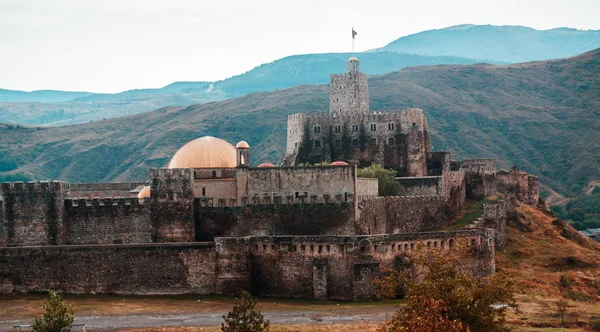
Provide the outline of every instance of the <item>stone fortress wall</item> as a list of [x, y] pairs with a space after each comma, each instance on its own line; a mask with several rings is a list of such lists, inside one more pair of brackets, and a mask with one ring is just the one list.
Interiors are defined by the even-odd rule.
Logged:
[[339, 300], [373, 300], [374, 292], [372, 281], [379, 273], [381, 267], [398, 267], [406, 253], [423, 248], [431, 250], [447, 250], [463, 238], [473, 249], [471, 258], [466, 264], [479, 275], [487, 275], [494, 272], [494, 256], [493, 233], [483, 228], [448, 232], [361, 236], [284, 236], [217, 238], [214, 242], [89, 245], [22, 247], [0, 247], [0, 293], [52, 291], [75, 294], [96, 293], [160, 295], [169, 294], [217, 294], [234, 295], [243, 289], [251, 289], [255, 294], [263, 296], [292, 297]]

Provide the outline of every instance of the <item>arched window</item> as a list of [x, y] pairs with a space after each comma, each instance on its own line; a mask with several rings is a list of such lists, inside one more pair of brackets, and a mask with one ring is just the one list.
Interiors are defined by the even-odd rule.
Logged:
[[217, 177], [217, 175], [216, 171], [213, 170], [212, 173], [212, 177], [215, 178]]

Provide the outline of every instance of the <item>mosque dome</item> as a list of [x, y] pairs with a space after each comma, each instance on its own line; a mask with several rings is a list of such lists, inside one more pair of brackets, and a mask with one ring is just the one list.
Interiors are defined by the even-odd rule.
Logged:
[[250, 148], [249, 144], [245, 141], [240, 141], [240, 143], [239, 141], [235, 147], [236, 149], [239, 148], [248, 148], [246, 149]]
[[209, 136], [205, 136], [189, 142], [180, 148], [173, 156], [169, 163], [168, 168], [235, 168], [237, 164], [236, 161], [236, 150], [234, 146], [227, 142], [221, 139]]
[[276, 166], [274, 164], [270, 163], [263, 163], [256, 166], [259, 168], [275, 168]]
[[357, 58], [353, 56], [349, 58], [348, 61], [358, 61], [358, 58]]
[[145, 186], [139, 191], [138, 195], [138, 199], [141, 199], [150, 198], [150, 188], [149, 186]]
[[349, 164], [343, 161], [335, 161], [330, 164], [332, 166], [349, 166]]

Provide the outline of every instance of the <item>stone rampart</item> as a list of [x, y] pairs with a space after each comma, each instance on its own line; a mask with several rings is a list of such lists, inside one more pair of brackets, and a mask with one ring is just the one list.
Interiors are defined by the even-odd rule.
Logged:
[[2, 183], [2, 188], [4, 220], [4, 239], [0, 241], [9, 246], [32, 245], [58, 244], [62, 243], [61, 232], [63, 225], [63, 201], [67, 197], [69, 189], [69, 183], [63, 182], [18, 182], [10, 183]]
[[474, 275], [482, 276], [492, 274], [495, 269], [494, 257], [493, 234], [492, 230], [472, 229], [458, 231], [365, 236], [289, 236], [230, 238], [217, 238], [216, 242], [220, 252], [230, 254], [237, 253], [240, 258], [248, 251], [251, 258], [251, 283], [254, 294], [262, 296], [308, 298], [338, 300], [362, 300], [373, 299], [376, 293], [373, 283], [374, 278], [378, 277], [383, 269], [391, 267], [399, 268], [398, 263], [405, 256], [414, 250], [447, 250], [452, 247], [461, 239], [474, 248], [466, 265]]
[[129, 193], [140, 186], [144, 186], [144, 182], [132, 182], [130, 183], [70, 183], [70, 197], [78, 199], [81, 198], [89, 199], [100, 198], [108, 198], [131, 197], [137, 197], [137, 193]]
[[505, 193], [515, 194], [518, 200], [530, 205], [534, 205], [538, 203], [539, 199], [539, 183], [538, 178], [527, 173], [520, 171], [516, 166], [509, 170], [502, 170], [497, 173], [497, 182], [498, 190]]
[[87, 200], [81, 199], [77, 200], [69, 199], [65, 200], [64, 215], [64, 244], [100, 244], [147, 243], [151, 242], [151, 226], [149, 218], [149, 204], [141, 204], [137, 198], [122, 198], [120, 199], [101, 199]]
[[37, 292], [54, 291], [75, 294], [125, 294], [148, 295], [195, 294], [216, 294], [217, 255], [214, 243], [120, 245], [49, 246], [0, 248], [0, 293], [24, 292]]
[[443, 180], [441, 176], [427, 176], [425, 177], [404, 177], [396, 178], [396, 180], [399, 184], [399, 190], [398, 194], [401, 196], [427, 196], [444, 195], [444, 184]]
[[239, 237], [252, 235], [257, 236], [285, 234], [290, 235], [307, 235], [328, 234], [333, 235], [356, 234], [356, 228], [354, 220], [354, 213], [355, 207], [353, 202], [347, 202], [323, 204], [276, 204], [254, 205], [218, 208], [201, 206], [201, 199], [196, 199], [194, 203], [195, 241], [202, 241], [211, 240], [217, 237]]
[[413, 232], [420, 232], [434, 229], [444, 224], [447, 220], [444, 207], [445, 199], [443, 196], [396, 196], [394, 197], [379, 197], [371, 199], [367, 199], [359, 202], [358, 207], [359, 214], [358, 219], [358, 226], [362, 234], [379, 234]]

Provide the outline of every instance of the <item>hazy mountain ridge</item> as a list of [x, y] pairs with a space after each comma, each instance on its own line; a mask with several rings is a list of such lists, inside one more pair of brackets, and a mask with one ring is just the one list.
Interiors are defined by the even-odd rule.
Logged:
[[[434, 150], [451, 150], [455, 159], [470, 157], [496, 157], [502, 167], [518, 166], [526, 171], [539, 176], [542, 182], [558, 192], [572, 194], [577, 189], [572, 186], [584, 186], [592, 180], [600, 178], [600, 146], [596, 145], [600, 133], [600, 49], [573, 58], [513, 65], [467, 65], [412, 67], [393, 73], [370, 78], [371, 109], [396, 109], [406, 107], [420, 107], [427, 113]], [[104, 181], [143, 180], [148, 178], [148, 168], [164, 166], [177, 149], [190, 140], [205, 135], [221, 137], [234, 144], [240, 140], [249, 141], [252, 165], [267, 161], [279, 162], [285, 146], [287, 115], [300, 112], [328, 111], [329, 98], [327, 85], [304, 85], [288, 89], [250, 94], [238, 98], [187, 107], [170, 107], [127, 117], [72, 126], [48, 128], [25, 128], [5, 125], [0, 127], [0, 135], [3, 139], [0, 154], [7, 161], [13, 160], [16, 168], [0, 175], [20, 173], [39, 179], [61, 179], [73, 181]]]
[[580, 30], [568, 28], [557, 28], [546, 30], [539, 30], [522, 26], [508, 26], [474, 25], [465, 24], [441, 29], [430, 30], [399, 38], [383, 47], [372, 51], [384, 51], [419, 54], [424, 55], [444, 55], [482, 59], [490, 61], [500, 61], [513, 63], [568, 57], [595, 49], [600, 47], [600, 30]]
[[[63, 125], [80, 123], [145, 112], [161, 107], [218, 101], [254, 92], [277, 90], [303, 84], [319, 84], [328, 82], [330, 73], [345, 72], [345, 63], [350, 53], [326, 53], [290, 56], [258, 66], [247, 72], [216, 82], [176, 82], [158, 89], [136, 89], [113, 94], [98, 94], [83, 92], [55, 92], [44, 98], [43, 91], [29, 93], [20, 91], [2, 94], [4, 90], [0, 90], [0, 121], [33, 125]], [[483, 62], [508, 63], [518, 60], [544, 59], [576, 55], [600, 46], [600, 31], [584, 31], [566, 28], [559, 28], [540, 31], [520, 26], [488, 26], [460, 25], [443, 29], [426, 31], [401, 38], [380, 49], [358, 54], [361, 60], [361, 70], [371, 75], [387, 73], [409, 66], [447, 64], [469, 64]], [[28, 98], [33, 98], [31, 102], [22, 103]]]
[[16, 90], [0, 89], [0, 102], [60, 102], [69, 101], [79, 97], [91, 95], [93, 93], [87, 92], [62, 91], [58, 90], [38, 90], [29, 92], [25, 91]]

